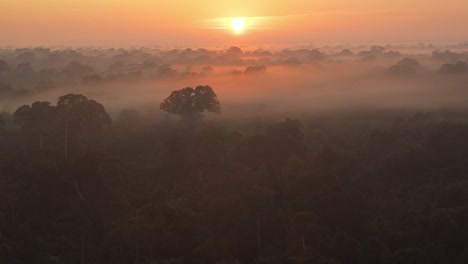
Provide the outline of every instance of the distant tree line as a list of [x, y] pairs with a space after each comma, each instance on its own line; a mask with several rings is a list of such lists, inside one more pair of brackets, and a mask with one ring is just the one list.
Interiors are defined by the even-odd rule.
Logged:
[[[451, 73], [466, 74], [468, 57], [466, 53], [447, 50], [440, 50], [431, 45], [423, 45], [419, 47], [379, 46], [369, 46], [345, 47], [341, 46], [317, 48], [286, 49], [276, 52], [261, 49], [251, 50], [243, 50], [236, 46], [221, 50], [193, 49], [180, 49], [164, 50], [147, 48], [133, 49], [118, 49], [114, 48], [104, 49], [74, 49], [52, 50], [44, 47], [16, 49], [0, 49], [0, 99], [29, 99], [36, 93], [42, 93], [67, 86], [74, 85], [94, 88], [108, 84], [123, 83], [134, 83], [140, 81], [195, 80], [199, 81], [209, 78], [218, 74], [222, 75], [217, 67], [231, 66], [227, 73], [236, 76], [246, 75], [251, 76], [266, 72], [272, 67], [296, 67], [308, 64], [312, 65], [342, 62], [361, 62], [365, 65], [381, 61], [390, 62], [395, 61], [414, 60], [424, 58], [418, 55], [404, 54], [403, 50], [428, 49], [433, 52], [426, 57], [433, 64], [439, 65], [439, 71], [443, 73]], [[406, 64], [395, 63], [388, 68], [388, 72], [394, 75], [410, 76], [418, 72], [431, 72], [423, 67], [422, 63], [416, 67]], [[177, 69], [178, 65], [186, 66], [184, 70]], [[459, 49], [466, 44], [452, 47]], [[334, 71], [332, 66], [329, 70]]]

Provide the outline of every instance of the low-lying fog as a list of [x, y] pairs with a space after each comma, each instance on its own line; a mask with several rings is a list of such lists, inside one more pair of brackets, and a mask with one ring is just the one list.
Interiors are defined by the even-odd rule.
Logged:
[[83, 94], [103, 104], [114, 118], [123, 109], [136, 109], [153, 116], [162, 116], [158, 104], [173, 91], [190, 86], [209, 85], [215, 90], [221, 103], [223, 118], [296, 112], [309, 112], [322, 109], [389, 108], [419, 109], [462, 108], [467, 105], [468, 91], [468, 43], [444, 47], [421, 44], [416, 46], [377, 46], [305, 48], [274, 50], [269, 51], [259, 48], [232, 47], [225, 49], [170, 49], [166, 50], [145, 48], [133, 49], [108, 49], [90, 48], [54, 50], [47, 48], [0, 49], [0, 110], [14, 112], [18, 106], [36, 101], [48, 101], [54, 104], [59, 96], [69, 93]]

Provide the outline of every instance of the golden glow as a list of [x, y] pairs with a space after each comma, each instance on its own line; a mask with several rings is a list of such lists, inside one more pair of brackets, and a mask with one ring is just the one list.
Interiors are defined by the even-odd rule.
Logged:
[[304, 43], [337, 41], [342, 42], [383, 42], [388, 43], [398, 41], [468, 41], [467, 20], [468, 1], [452, 0], [437, 1], [419, 0], [335, 0], [321, 1], [299, 0], [282, 1], [260, 0], [120, 0], [0, 0], [0, 47], [9, 44], [26, 46], [30, 45], [57, 44], [72, 45], [89, 44], [104, 45], [166, 43], [227, 42], [232, 41], [229, 37], [246, 42], [285, 42]]
[[232, 28], [236, 34], [242, 33], [246, 24], [246, 22], [244, 18], [235, 18], [231, 20], [230, 23], [232, 27]]

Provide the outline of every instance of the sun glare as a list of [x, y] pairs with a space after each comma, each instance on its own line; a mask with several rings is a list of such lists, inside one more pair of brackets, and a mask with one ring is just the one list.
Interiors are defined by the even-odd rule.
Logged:
[[236, 34], [242, 33], [246, 24], [245, 19], [243, 18], [233, 18], [230, 23], [232, 27], [232, 28]]

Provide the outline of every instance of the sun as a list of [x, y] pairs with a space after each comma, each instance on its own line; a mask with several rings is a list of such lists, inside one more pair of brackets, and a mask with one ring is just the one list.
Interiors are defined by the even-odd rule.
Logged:
[[242, 33], [246, 24], [246, 22], [244, 18], [235, 18], [231, 20], [230, 23], [233, 30], [236, 34]]

